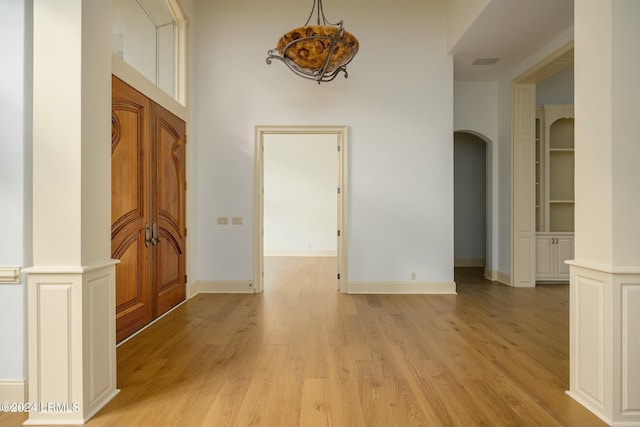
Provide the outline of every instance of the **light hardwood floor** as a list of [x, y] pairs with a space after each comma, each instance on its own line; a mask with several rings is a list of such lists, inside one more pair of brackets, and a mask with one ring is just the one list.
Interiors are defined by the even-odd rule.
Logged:
[[[347, 295], [336, 292], [335, 259], [327, 258], [267, 259], [264, 294], [200, 294], [118, 348], [118, 386], [122, 391], [86, 425], [93, 426], [325, 426], [602, 426], [606, 425], [565, 394], [568, 384], [568, 285], [548, 285], [530, 289], [516, 289], [481, 279], [477, 269], [457, 269], [458, 295]], [[26, 416], [0, 413], [0, 425], [20, 424]]]

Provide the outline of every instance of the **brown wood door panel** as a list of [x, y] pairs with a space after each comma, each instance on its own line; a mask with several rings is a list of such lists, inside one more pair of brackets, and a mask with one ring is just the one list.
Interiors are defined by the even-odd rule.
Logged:
[[149, 283], [147, 263], [146, 261], [144, 235], [139, 234], [135, 235], [121, 247], [116, 249], [114, 257], [121, 260], [116, 269], [116, 340], [120, 341], [152, 320], [152, 305], [150, 299], [148, 283]]
[[185, 206], [184, 202], [185, 162], [185, 122], [158, 105], [152, 104], [152, 117], [151, 132], [154, 138], [155, 162], [154, 167], [156, 179], [155, 204], [156, 220], [159, 235], [161, 239], [157, 246], [156, 269], [157, 311], [158, 316], [184, 300], [186, 295], [185, 284]]
[[158, 245], [157, 254], [156, 282], [158, 287], [157, 290], [157, 305], [158, 315], [162, 314], [176, 305], [185, 299], [185, 286], [184, 255], [177, 243], [170, 234], [163, 229], [160, 234], [162, 239]]
[[145, 243], [145, 226], [150, 222], [151, 206], [149, 191], [150, 183], [148, 160], [149, 133], [148, 129], [150, 109], [150, 103], [148, 99], [114, 76], [112, 83], [112, 204], [111, 212], [112, 222], [112, 257], [121, 261], [116, 267], [116, 337], [118, 342], [152, 320], [152, 302], [150, 296], [149, 249]]
[[[186, 298], [185, 254], [185, 204], [184, 200], [185, 164], [185, 123], [178, 118], [114, 76], [112, 80], [113, 99], [112, 104], [112, 257], [121, 260], [116, 267], [116, 335], [119, 342]], [[150, 240], [154, 227], [158, 241]]]

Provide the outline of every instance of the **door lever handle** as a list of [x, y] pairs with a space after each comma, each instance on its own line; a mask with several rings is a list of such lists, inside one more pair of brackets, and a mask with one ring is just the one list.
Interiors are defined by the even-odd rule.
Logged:
[[161, 239], [158, 235], [157, 226], [158, 225], [154, 222], [152, 226], [152, 234], [151, 241], [154, 246], [157, 245], [158, 241], [159, 243]]

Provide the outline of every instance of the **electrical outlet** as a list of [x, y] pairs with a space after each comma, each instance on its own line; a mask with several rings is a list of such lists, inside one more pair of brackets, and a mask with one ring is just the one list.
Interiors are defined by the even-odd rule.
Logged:
[[242, 225], [243, 223], [243, 217], [233, 217], [232, 220], [232, 224], [235, 225]]
[[224, 225], [228, 224], [228, 218], [226, 217], [218, 217], [217, 220], [217, 224], [220, 225]]
[[416, 280], [416, 272], [412, 272], [411, 275], [411, 280]]

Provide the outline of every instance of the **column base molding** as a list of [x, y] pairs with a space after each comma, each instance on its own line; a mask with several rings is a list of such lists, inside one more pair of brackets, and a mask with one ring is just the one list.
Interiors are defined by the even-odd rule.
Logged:
[[99, 265], [71, 267], [55, 267], [37, 266], [26, 269], [28, 289], [28, 316], [29, 402], [36, 404], [36, 410], [29, 413], [27, 424], [83, 424], [119, 392], [116, 386], [115, 307], [115, 266], [118, 260], [109, 260]]
[[640, 342], [637, 338], [637, 332], [640, 325], [640, 267], [605, 267], [571, 261], [570, 266], [570, 388], [569, 395], [611, 426], [640, 425]]

